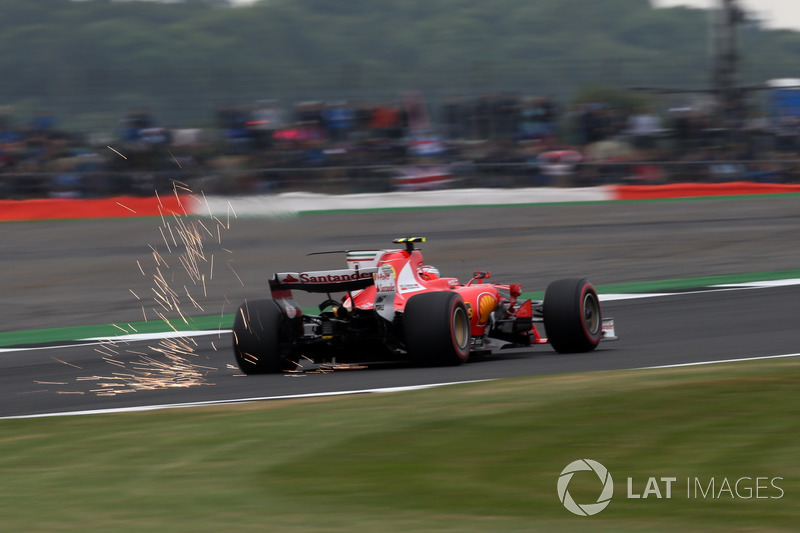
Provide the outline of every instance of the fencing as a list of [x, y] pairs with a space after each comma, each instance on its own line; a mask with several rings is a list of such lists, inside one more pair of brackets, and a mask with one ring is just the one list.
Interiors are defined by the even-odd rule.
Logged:
[[800, 184], [800, 160], [781, 160], [673, 162], [616, 162], [551, 165], [535, 162], [460, 162], [442, 165], [385, 165], [217, 169], [203, 168], [187, 170], [127, 172], [118, 171], [9, 173], [0, 173], [0, 199], [66, 198], [102, 198], [125, 195], [150, 197], [154, 192], [171, 194], [174, 180], [184, 183], [193, 191], [219, 195], [265, 194], [301, 191], [329, 194], [344, 194], [443, 189], [549, 187], [589, 187], [607, 185], [653, 185], [675, 183], [709, 184], [731, 182]]

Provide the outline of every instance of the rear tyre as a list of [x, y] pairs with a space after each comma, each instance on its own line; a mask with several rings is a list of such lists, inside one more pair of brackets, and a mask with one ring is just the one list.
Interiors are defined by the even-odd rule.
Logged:
[[454, 292], [445, 291], [420, 294], [410, 298], [406, 304], [403, 316], [403, 333], [409, 357], [417, 364], [430, 365], [455, 365], [463, 363], [469, 359], [471, 334], [469, 317], [462, 297]]
[[239, 308], [235, 317], [233, 328], [233, 345], [236, 361], [242, 372], [249, 375], [253, 374], [276, 373], [281, 372], [285, 365], [281, 352], [281, 342], [285, 340], [283, 315], [274, 300], [257, 300], [245, 303]]
[[591, 283], [581, 278], [560, 279], [550, 284], [546, 290], [543, 305], [544, 326], [550, 343], [558, 353], [567, 353], [587, 352], [596, 348], [602, 336], [602, 312], [597, 294]]

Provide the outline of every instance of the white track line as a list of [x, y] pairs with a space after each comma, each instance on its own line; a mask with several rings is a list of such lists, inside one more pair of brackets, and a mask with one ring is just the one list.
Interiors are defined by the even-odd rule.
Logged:
[[646, 367], [635, 369], [633, 370], [643, 370], [664, 369], [697, 366], [727, 363], [752, 361], [787, 358], [800, 357], [800, 353], [792, 353], [790, 354], [785, 354], [766, 356], [762, 356], [731, 359], [684, 363]]
[[158, 333], [143, 333], [131, 334], [109, 337], [98, 337], [82, 339], [80, 341], [98, 341], [129, 342], [155, 340], [170, 338], [177, 338], [212, 335], [219, 335], [232, 332], [228, 329], [217, 329], [215, 330], [187, 331], [173, 331]]
[[800, 285], [800, 278], [792, 278], [767, 281], [758, 281], [742, 283], [719, 284], [693, 290], [682, 290], [674, 292], [630, 293], [622, 293], [618, 294], [608, 293], [602, 293], [598, 295], [601, 301], [615, 301], [648, 298], [653, 298], [722, 292], [783, 287]]
[[75, 344], [63, 345], [36, 346], [34, 347], [8, 348], [0, 348], [0, 353], [22, 352], [29, 351], [34, 351], [54, 349], [65, 349], [77, 347], [81, 347], [104, 344], [104, 342], [94, 341], [96, 342], [76, 342]]
[[490, 379], [472, 380], [460, 382], [450, 382], [408, 386], [404, 386], [344, 391], [338, 391], [263, 397], [258, 397], [222, 400], [169, 404], [90, 410], [67, 412], [26, 415], [5, 417], [0, 417], [1, 420], [73, 416], [96, 414], [110, 414], [181, 408], [208, 406], [244, 403], [274, 400], [282, 400], [337, 396], [376, 393], [386, 393], [412, 391], [454, 385], [494, 381]]
[[[259, 397], [184, 403], [154, 405], [130, 407], [53, 413], [0, 417], [0, 420], [75, 416], [101, 414], [113, 414], [183, 408], [234, 404], [275, 400], [283, 400], [340, 396], [361, 394], [403, 392], [455, 385], [496, 381], [498, 379], [485, 379], [483, 380], [471, 380], [460, 382], [452, 382], [358, 390], [325, 392], [290, 395]], [[800, 357], [800, 353], [793, 353], [765, 356], [749, 357], [734, 359], [718, 360], [635, 368], [626, 370], [654, 370], [717, 364]]]
[[730, 292], [731, 291], [750, 290], [762, 288], [767, 288], [767, 286], [728, 286], [721, 288], [724, 286], [715, 286], [713, 288], [662, 293], [631, 293], [609, 294], [598, 294], [600, 301], [616, 301], [652, 298], [670, 297], [701, 294]]
[[200, 331], [173, 331], [158, 333], [152, 333], [132, 334], [109, 337], [97, 337], [81, 339], [77, 340], [74, 344], [41, 346], [16, 348], [0, 348], [0, 353], [55, 349], [65, 349], [83, 346], [99, 345], [112, 343], [157, 340], [171, 338], [181, 338], [198, 336], [217, 335], [228, 334], [232, 330], [204, 330]]

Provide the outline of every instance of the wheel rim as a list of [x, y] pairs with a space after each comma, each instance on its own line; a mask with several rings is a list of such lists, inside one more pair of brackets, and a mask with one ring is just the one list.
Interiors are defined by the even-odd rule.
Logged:
[[457, 348], [462, 352], [467, 349], [470, 337], [469, 321], [465, 310], [461, 307], [457, 307], [453, 315], [453, 335]]
[[595, 336], [598, 332], [600, 328], [600, 322], [601, 318], [599, 304], [597, 299], [593, 293], [587, 292], [584, 297], [582, 306], [584, 323], [586, 330], [591, 336]]

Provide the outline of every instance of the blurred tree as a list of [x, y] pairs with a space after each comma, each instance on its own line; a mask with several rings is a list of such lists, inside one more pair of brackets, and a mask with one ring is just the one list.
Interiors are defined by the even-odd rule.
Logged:
[[[0, 55], [0, 103], [28, 107], [43, 105], [62, 115], [122, 116], [127, 103], [144, 100], [163, 121], [190, 125], [209, 121], [215, 105], [251, 103], [258, 99], [278, 98], [288, 102], [304, 98], [331, 99], [358, 97], [378, 100], [395, 97], [402, 89], [424, 89], [429, 96], [459, 93], [467, 96], [488, 92], [550, 95], [567, 102], [581, 87], [599, 84], [620, 90], [632, 86], [705, 86], [709, 80], [708, 13], [686, 7], [653, 10], [648, 0], [536, 0], [497, 0], [491, 3], [475, 0], [347, 0], [271, 0], [235, 7], [227, 0], [187, 0], [180, 2], [89, 0], [5, 0], [0, 3], [0, 44], [7, 53]], [[742, 30], [742, 82], [755, 83], [776, 77], [795, 77], [800, 32], [765, 30], [755, 23]], [[342, 69], [358, 73], [358, 83], [344, 83]]]

